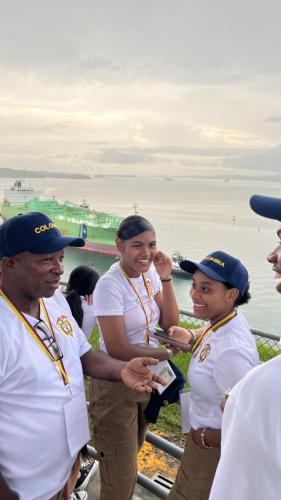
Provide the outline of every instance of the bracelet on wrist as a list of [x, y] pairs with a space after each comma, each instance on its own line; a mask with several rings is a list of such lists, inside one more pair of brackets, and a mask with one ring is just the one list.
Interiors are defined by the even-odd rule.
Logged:
[[160, 278], [160, 281], [163, 283], [172, 281], [172, 280], [171, 276], [170, 278], [164, 279]]
[[187, 330], [190, 334], [191, 335], [191, 339], [189, 341], [188, 345], [192, 346], [191, 347], [195, 344], [196, 340], [195, 334], [194, 333], [191, 329], [187, 329]]
[[166, 348], [166, 350], [168, 354], [168, 359], [171, 359], [173, 357], [173, 353], [172, 349]]
[[205, 438], [205, 434], [207, 430], [207, 428], [202, 428], [200, 434], [200, 438], [202, 447], [206, 449], [212, 448], [212, 446], [210, 446], [206, 443]]

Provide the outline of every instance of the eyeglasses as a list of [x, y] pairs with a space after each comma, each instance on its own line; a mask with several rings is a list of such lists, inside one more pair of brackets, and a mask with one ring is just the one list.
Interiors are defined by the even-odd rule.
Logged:
[[34, 328], [36, 332], [40, 338], [44, 343], [45, 346], [48, 350], [52, 357], [53, 361], [58, 361], [62, 359], [63, 358], [63, 354], [53, 335], [51, 331], [47, 325], [43, 320], [39, 320], [34, 326]]

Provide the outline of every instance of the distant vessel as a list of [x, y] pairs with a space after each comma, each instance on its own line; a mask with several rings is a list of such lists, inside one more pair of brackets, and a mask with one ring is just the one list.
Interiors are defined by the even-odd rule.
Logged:
[[164, 175], [163, 180], [170, 181], [174, 181], [175, 179], [173, 177], [169, 176], [165, 176]]
[[40, 196], [43, 192], [26, 186], [21, 180], [16, 180], [13, 185], [4, 191], [4, 199], [0, 207], [2, 217], [6, 220], [15, 215], [34, 211], [41, 212], [49, 216], [56, 224], [63, 234], [70, 236], [82, 237], [85, 241], [85, 246], [80, 249], [94, 253], [113, 256], [117, 256], [118, 254], [115, 244], [116, 231], [122, 219], [114, 215], [109, 214], [90, 209], [88, 204], [85, 200], [79, 205], [66, 201], [60, 204], [54, 197], [49, 199], [41, 199]]
[[180, 266], [180, 262], [185, 259], [179, 252], [175, 251], [174, 251], [171, 256], [172, 260], [172, 274], [184, 279], [190, 279], [192, 278], [192, 274], [181, 269]]

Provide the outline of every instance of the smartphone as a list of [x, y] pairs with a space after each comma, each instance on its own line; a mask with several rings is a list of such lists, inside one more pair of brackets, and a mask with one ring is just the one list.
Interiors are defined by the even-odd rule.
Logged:
[[186, 344], [177, 341], [172, 338], [170, 338], [168, 334], [165, 330], [160, 330], [160, 329], [153, 332], [149, 332], [149, 336], [156, 339], [161, 343], [168, 344], [172, 346], [178, 347], [180, 349], [188, 352], [192, 348]]

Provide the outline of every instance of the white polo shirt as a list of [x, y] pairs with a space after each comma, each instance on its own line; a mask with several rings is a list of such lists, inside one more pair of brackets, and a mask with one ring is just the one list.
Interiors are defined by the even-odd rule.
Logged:
[[96, 317], [94, 313], [94, 304], [89, 304], [85, 298], [81, 296], [81, 305], [83, 312], [83, 319], [81, 328], [84, 333], [86, 337], [86, 339], [89, 339], [92, 333], [94, 326], [96, 326], [97, 322]]
[[233, 388], [227, 401], [224, 412], [222, 426], [222, 448], [221, 457], [210, 494], [209, 500], [280, 500], [281, 494], [281, 385], [280, 381], [281, 367], [281, 355], [262, 364], [253, 370]]
[[194, 353], [189, 365], [188, 375], [188, 379], [190, 386], [190, 395], [188, 413], [185, 418], [190, 424], [195, 429], [202, 427], [207, 427], [221, 429], [222, 413], [220, 408], [220, 404], [223, 399], [225, 390], [231, 388], [253, 368], [259, 363], [259, 358], [254, 338], [244, 317], [241, 313], [237, 312], [237, 315], [227, 323], [219, 328], [215, 331], [210, 331], [203, 340], [201, 344]]
[[[62, 488], [67, 480], [75, 458], [71, 455], [67, 432], [65, 405], [84, 391], [83, 375], [80, 358], [91, 348], [72, 316], [67, 302], [61, 293], [57, 292], [54, 297], [44, 300], [57, 341], [63, 353], [64, 366], [70, 381], [70, 389], [64, 385], [59, 372], [6, 302], [0, 296], [0, 313], [1, 317], [0, 328], [0, 471], [8, 485], [19, 494], [21, 500], [48, 500]], [[37, 319], [26, 316], [33, 326]], [[45, 319], [41, 310], [41, 319]]]
[[[139, 300], [137, 296], [124, 275], [118, 263], [114, 263], [110, 268], [99, 280], [94, 291], [94, 311], [98, 322], [98, 316], [124, 316], [125, 333], [127, 337], [128, 343], [142, 346], [146, 346], [145, 339], [145, 334], [147, 327], [144, 313]], [[149, 319], [149, 329], [153, 332], [158, 322], [160, 315], [159, 309], [153, 297], [162, 290], [161, 280], [152, 265], [146, 274], [145, 274], [153, 293], [151, 305], [153, 310], [151, 310], [149, 298], [142, 276], [130, 279], [141, 297]], [[106, 348], [99, 324], [100, 334], [100, 349], [106, 352]], [[150, 339], [150, 347], [154, 347], [158, 345], [158, 341], [154, 339]]]

